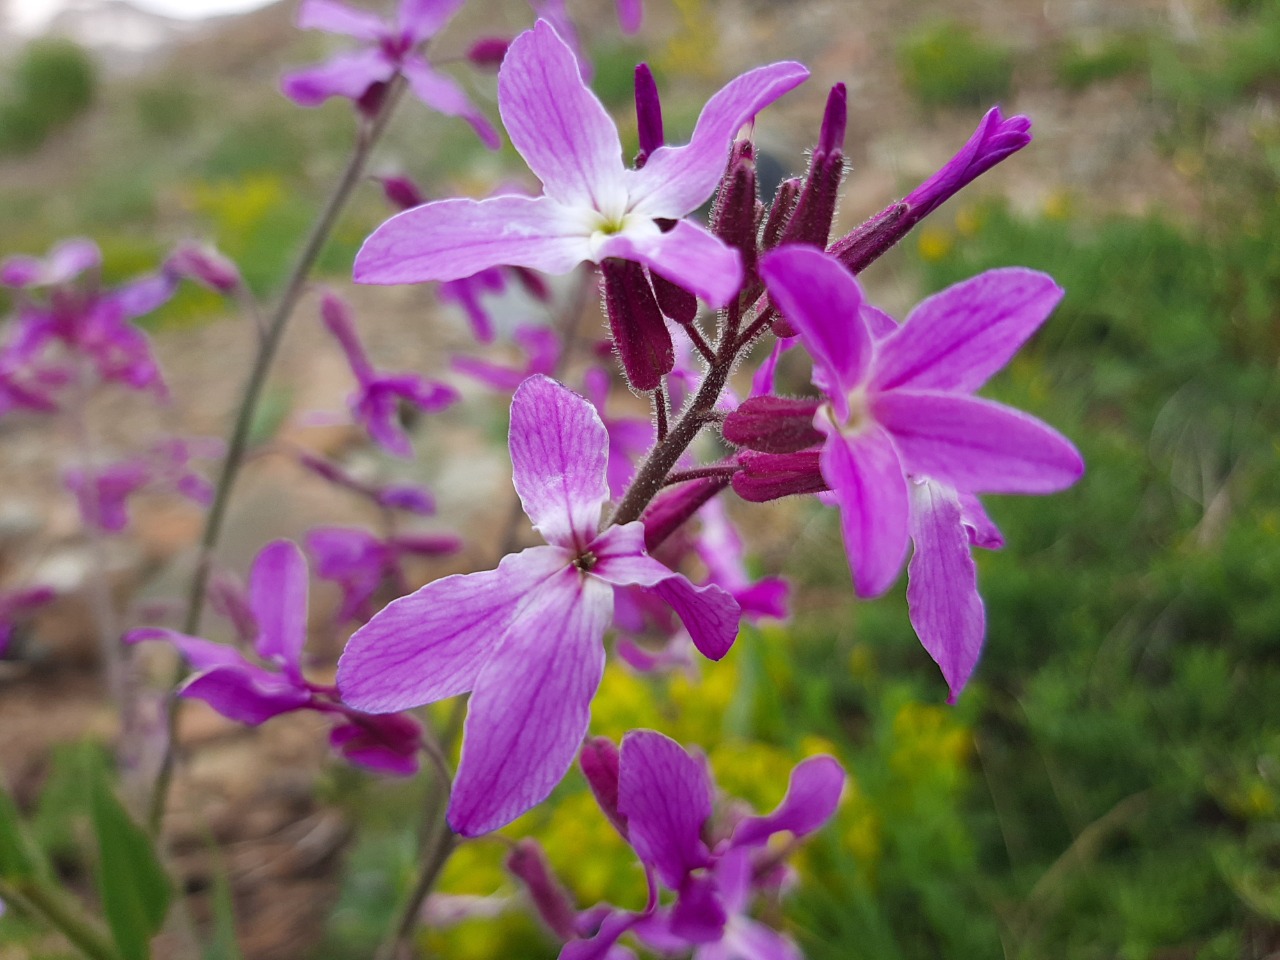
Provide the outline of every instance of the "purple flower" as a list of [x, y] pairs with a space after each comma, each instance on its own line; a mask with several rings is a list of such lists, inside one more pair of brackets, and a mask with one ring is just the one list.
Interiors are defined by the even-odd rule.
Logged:
[[703, 109], [689, 145], [655, 149], [641, 170], [625, 169], [618, 131], [601, 103], [584, 83], [573, 53], [549, 23], [541, 20], [512, 43], [499, 77], [499, 106], [510, 140], [545, 186], [543, 197], [499, 196], [482, 201], [455, 199], [432, 202], [397, 215], [374, 232], [356, 258], [355, 279], [360, 282], [387, 284], [459, 279], [500, 264], [522, 266], [551, 274], [565, 274], [581, 262], [619, 258], [639, 262], [718, 307], [738, 292], [743, 274], [740, 255], [704, 229], [681, 219], [709, 198], [721, 176], [732, 139], [745, 121], [808, 77], [803, 65], [787, 62], [756, 69], [727, 84]]
[[353, 37], [367, 44], [363, 48], [340, 54], [318, 66], [286, 74], [282, 79], [282, 91], [301, 106], [315, 106], [334, 96], [349, 98], [367, 113], [376, 110], [387, 84], [397, 75], [404, 75], [413, 94], [429, 107], [448, 116], [458, 116], [470, 123], [484, 144], [494, 150], [501, 146], [497, 133], [487, 120], [471, 103], [463, 89], [452, 78], [435, 70], [420, 52], [420, 47], [439, 32], [462, 4], [464, 0], [400, 0], [394, 22], [388, 22], [370, 12], [355, 9], [333, 0], [303, 0], [299, 9], [298, 26]]
[[[837, 810], [846, 774], [834, 757], [818, 756], [803, 760], [792, 772], [786, 797], [770, 815], [730, 817], [718, 830], [714, 828], [715, 790], [704, 760], [685, 751], [678, 743], [654, 731], [640, 730], [627, 733], [618, 752], [604, 739], [591, 740], [582, 752], [582, 768], [602, 808], [644, 864], [651, 886], [649, 907], [640, 914], [617, 910], [598, 911], [594, 938], [569, 942], [560, 960], [587, 960], [605, 955], [628, 929], [649, 947], [664, 953], [693, 949], [695, 960], [791, 960], [800, 954], [790, 941], [750, 917], [747, 911], [755, 893], [777, 894], [784, 862], [765, 848], [773, 836], [785, 831], [798, 840], [820, 829]], [[676, 894], [670, 906], [658, 907], [654, 879]]]
[[163, 398], [167, 392], [146, 335], [129, 322], [163, 305], [175, 292], [178, 279], [163, 272], [138, 278], [115, 289], [101, 289], [97, 272], [101, 257], [97, 247], [90, 240], [76, 239], [56, 246], [45, 261], [26, 256], [12, 256], [0, 264], [0, 283], [21, 291], [12, 335], [0, 353], [0, 412], [7, 406], [47, 410], [53, 401], [44, 391], [71, 381], [70, 373], [48, 365], [47, 348], [58, 342], [71, 352], [91, 362], [101, 380], [119, 382], [134, 389], [149, 389]]
[[515, 486], [529, 518], [549, 543], [505, 557], [496, 570], [445, 577], [389, 605], [353, 635], [339, 663], [338, 682], [344, 700], [357, 709], [377, 713], [397, 711], [471, 692], [462, 756], [448, 811], [449, 825], [463, 836], [475, 836], [499, 828], [546, 798], [571, 763], [587, 728], [591, 703], [604, 669], [603, 635], [613, 616], [615, 586], [654, 586], [683, 619], [700, 651], [713, 660], [722, 658], [737, 637], [738, 605], [719, 587], [698, 587], [646, 555], [642, 523], [636, 522], [597, 532], [601, 507], [607, 497], [608, 434], [591, 404], [551, 379], [535, 375], [518, 388], [511, 405], [510, 445]]
[[140, 628], [128, 632], [123, 639], [128, 644], [160, 639], [173, 645], [195, 671], [178, 690], [179, 696], [203, 700], [221, 715], [252, 727], [285, 713], [305, 708], [342, 717], [330, 736], [333, 747], [353, 763], [384, 772], [409, 775], [416, 771], [420, 727], [413, 718], [402, 716], [369, 716], [353, 711], [338, 701], [334, 688], [309, 683], [302, 674], [301, 658], [307, 632], [307, 563], [296, 545], [286, 539], [270, 542], [256, 557], [249, 579], [249, 605], [258, 629], [252, 645], [257, 659], [250, 659], [231, 646], [162, 628]]
[[303, 450], [296, 450], [298, 463], [308, 471], [332, 484], [364, 497], [380, 507], [428, 516], [434, 514], [436, 509], [434, 498], [424, 486], [408, 483], [375, 484], [362, 480], [335, 463]]
[[[1039, 327], [1063, 295], [1049, 276], [1021, 268], [994, 269], [926, 299], [899, 328], [885, 314], [865, 308], [856, 280], [827, 254], [792, 246], [770, 253], [761, 268], [773, 299], [814, 357], [814, 382], [826, 396], [815, 410], [804, 401], [790, 401], [823, 437], [821, 452], [740, 453], [743, 469], [733, 486], [748, 500], [828, 488], [841, 513], [842, 532], [858, 595], [879, 596], [897, 579], [911, 538], [916, 545], [908, 594], [912, 620], [924, 645], [941, 667], [955, 697], [973, 670], [985, 627], [968, 545], [997, 546], [1000, 538], [973, 495], [983, 493], [1051, 493], [1072, 485], [1083, 472], [1083, 461], [1070, 442], [1036, 418], [973, 395]], [[796, 417], [782, 405], [779, 419]]]
[[344, 302], [334, 294], [328, 292], [322, 300], [321, 311], [324, 324], [339, 342], [358, 381], [359, 389], [348, 400], [353, 417], [364, 426], [373, 440], [390, 453], [407, 458], [412, 456], [412, 446], [398, 418], [400, 400], [426, 412], [436, 412], [446, 408], [458, 399], [457, 391], [445, 384], [429, 380], [412, 373], [387, 374], [377, 371], [370, 362], [357, 336], [350, 313]]
[[203, 506], [212, 502], [213, 490], [208, 480], [190, 469], [189, 462], [194, 457], [218, 456], [222, 448], [221, 442], [196, 442], [172, 438], [155, 443], [142, 455], [108, 464], [99, 468], [68, 468], [62, 478], [77, 501], [83, 523], [108, 532], [119, 532], [128, 525], [127, 501], [131, 496], [145, 488], [159, 487], [173, 490]]
[[338, 583], [343, 593], [343, 602], [336, 619], [340, 622], [350, 620], [367, 621], [373, 614], [375, 596], [384, 583], [391, 583], [401, 595], [408, 591], [401, 565], [402, 557], [410, 555], [435, 557], [457, 552], [462, 546], [460, 539], [451, 535], [401, 535], [383, 540], [364, 530], [345, 527], [320, 527], [307, 532], [306, 544], [318, 577]]
[[503, 393], [513, 393], [528, 377], [539, 374], [550, 375], [555, 371], [561, 351], [561, 344], [555, 332], [549, 328], [529, 325], [518, 328], [511, 337], [526, 355], [526, 364], [521, 368], [515, 368], [468, 356], [455, 356], [451, 362], [452, 369]]

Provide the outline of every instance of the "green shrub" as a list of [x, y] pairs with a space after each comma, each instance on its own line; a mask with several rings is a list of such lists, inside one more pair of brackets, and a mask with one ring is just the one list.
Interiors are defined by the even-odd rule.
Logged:
[[1145, 38], [1132, 35], [1116, 35], [1092, 46], [1079, 43], [1070, 44], [1059, 54], [1056, 70], [1059, 81], [1064, 87], [1074, 91], [1080, 91], [1098, 82], [1145, 70], [1149, 62]]
[[899, 66], [908, 89], [924, 106], [983, 106], [1008, 95], [1012, 83], [1013, 59], [1009, 51], [988, 41], [969, 26], [950, 21], [939, 21], [923, 26], [904, 40], [898, 52]]
[[51, 132], [85, 111], [93, 102], [97, 86], [96, 69], [88, 53], [74, 42], [61, 39], [41, 39], [28, 44], [18, 55], [9, 78], [9, 94], [7, 100], [0, 104], [0, 151], [26, 152], [37, 148]]

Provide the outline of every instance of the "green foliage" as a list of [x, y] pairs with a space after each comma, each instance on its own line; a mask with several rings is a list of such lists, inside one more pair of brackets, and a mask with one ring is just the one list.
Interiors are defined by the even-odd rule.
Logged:
[[934, 21], [923, 25], [905, 38], [898, 49], [898, 63], [907, 89], [924, 105], [930, 107], [961, 106], [974, 107], [987, 105], [1008, 95], [1012, 83], [1013, 57], [1004, 47], [991, 42], [969, 26], [954, 21]]
[[91, 787], [92, 818], [99, 848], [98, 884], [108, 925], [123, 960], [147, 960], [150, 956], [150, 941], [160, 929], [167, 913], [172, 893], [168, 878], [154, 850], [150, 836], [129, 817], [102, 776], [94, 778]]
[[1149, 63], [1147, 38], [1136, 35], [1114, 35], [1092, 45], [1073, 43], [1063, 48], [1058, 55], [1056, 71], [1059, 82], [1069, 90], [1080, 91], [1096, 83], [1122, 76], [1147, 70]]
[[149, 84], [139, 89], [135, 96], [135, 107], [139, 124], [145, 134], [158, 139], [170, 139], [186, 135], [194, 129], [199, 118], [199, 99], [194, 89], [172, 77], [167, 77], [161, 82]]
[[27, 152], [41, 145], [49, 134], [84, 112], [93, 103], [97, 85], [96, 68], [86, 51], [71, 41], [59, 39], [40, 39], [27, 44], [18, 55], [9, 78], [7, 96], [0, 100], [0, 152]]
[[0, 788], [0, 879], [7, 881], [23, 881], [35, 877], [39, 868], [39, 862], [25, 835], [20, 813], [5, 789]]

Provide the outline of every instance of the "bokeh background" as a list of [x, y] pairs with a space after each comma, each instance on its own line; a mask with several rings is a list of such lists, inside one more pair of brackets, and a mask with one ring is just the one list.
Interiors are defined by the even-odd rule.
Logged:
[[[647, 0], [645, 30], [623, 38], [610, 1], [569, 2], [596, 68], [595, 86], [634, 143], [629, 103], [633, 63], [647, 58], [660, 79], [671, 138], [686, 134], [705, 95], [741, 69], [770, 59], [800, 58], [815, 78], [760, 119], [758, 139], [774, 177], [802, 173], [830, 83], [850, 86], [849, 174], [838, 226], [848, 230], [939, 167], [993, 102], [1034, 119], [1034, 143], [939, 211], [863, 278], [871, 299], [900, 317], [919, 297], [988, 267], [1020, 264], [1051, 272], [1068, 291], [1061, 308], [988, 393], [1044, 418], [1079, 443], [1090, 469], [1074, 490], [1049, 498], [989, 498], [1009, 546], [977, 557], [990, 628], [978, 675], [955, 708], [908, 624], [900, 590], [875, 603], [854, 603], [834, 512], [806, 500], [734, 510], [761, 573], [784, 572], [796, 585], [790, 622], [749, 628], [726, 662], [696, 675], [646, 679], [613, 663], [595, 705], [593, 731], [614, 736], [644, 724], [705, 749], [722, 787], [765, 808], [777, 801], [798, 758], [830, 750], [851, 770], [851, 784], [837, 820], [806, 847], [783, 924], [811, 960], [1010, 957], [1022, 960], [1259, 960], [1280, 955], [1280, 6], [1276, 0]], [[331, 38], [296, 31], [291, 0], [217, 19], [174, 19], [116, 0], [75, 0], [31, 37], [38, 17], [13, 3], [0, 41], [0, 254], [43, 251], [61, 236], [88, 235], [101, 244], [112, 281], [152, 268], [179, 238], [213, 239], [264, 297], [278, 284], [349, 148], [354, 123], [346, 103], [303, 111], [277, 93], [278, 74], [334, 50]], [[292, 717], [246, 732], [194, 704], [183, 720], [187, 760], [175, 794], [173, 861], [208, 958], [368, 957], [412, 879], [422, 785], [370, 779], [327, 760], [322, 722]], [[0, 420], [0, 573], [5, 583], [56, 582], [65, 596], [23, 627], [22, 641], [0, 665], [0, 766], [64, 879], [92, 900], [94, 871], [81, 786], [86, 765], [110, 763], [116, 727], [102, 695], [81, 588], [91, 562], [57, 475], [72, 455], [71, 437], [43, 421]], [[299, 307], [263, 415], [258, 437], [338, 456], [356, 469], [428, 482], [442, 503], [432, 528], [463, 532], [469, 549], [420, 578], [487, 565], [510, 499], [503, 402], [469, 388], [469, 402], [421, 426], [415, 462], [388, 464], [334, 419], [351, 384], [336, 347], [320, 336], [314, 296]], [[175, 397], [162, 411], [133, 396], [105, 398], [95, 413], [107, 445], [125, 450], [159, 430], [223, 435], [253, 347], [253, 330], [214, 295], [188, 289], [148, 321]], [[374, 355], [398, 366], [440, 373], [452, 352], [474, 352], [459, 315], [424, 289], [353, 290], [347, 280], [354, 249], [387, 212], [372, 182], [358, 196], [321, 260], [323, 281], [351, 296]], [[502, 867], [504, 839], [467, 844], [447, 867], [439, 909], [452, 920], [421, 943], [449, 960], [532, 960], [556, 955]], [[502, 833], [539, 837], [579, 902], [641, 903], [640, 873], [574, 773], [547, 803]], [[524, 170], [510, 149], [488, 155], [465, 126], [405, 103], [373, 169], [415, 175], [433, 195], [482, 194]], [[243, 479], [223, 560], [242, 571], [263, 541], [322, 523], [374, 520], [267, 448]], [[112, 543], [110, 577], [134, 624], [181, 591], [201, 517], [193, 507], [156, 495], [139, 504], [133, 534]], [[433, 50], [458, 57], [478, 35], [512, 35], [531, 21], [519, 0], [470, 0]], [[13, 914], [0, 919], [0, 958], [68, 957], [60, 941]], [[319, 588], [311, 638], [321, 673], [344, 639], [328, 622], [335, 598]], [[495, 118], [493, 77], [458, 63], [455, 71]], [[806, 369], [783, 368], [789, 389], [803, 390]]]

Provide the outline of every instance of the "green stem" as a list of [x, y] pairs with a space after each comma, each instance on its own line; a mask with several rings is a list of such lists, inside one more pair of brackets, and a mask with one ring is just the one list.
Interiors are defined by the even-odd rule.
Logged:
[[[275, 309], [267, 319], [253, 366], [247, 380], [212, 503], [203, 528], [197, 563], [189, 589], [183, 627], [184, 633], [195, 634], [199, 631], [214, 552], [220, 540], [233, 488], [245, 460], [259, 403], [286, 326], [311, 271], [341, 213], [360, 180], [371, 151], [380, 138], [405, 86], [402, 77], [394, 81], [378, 114], [362, 125], [357, 142], [333, 194], [317, 218], [290, 274]], [[159, 832], [174, 771], [179, 700], [171, 696], [169, 705], [168, 738], [151, 799], [149, 821], [153, 833]], [[175, 676], [174, 687], [185, 677], [186, 668], [182, 663]]]
[[31, 878], [22, 880], [0, 880], [0, 898], [27, 909], [64, 935], [70, 943], [91, 960], [121, 960], [119, 953], [106, 933], [97, 927], [74, 900], [53, 885], [38, 879]]

